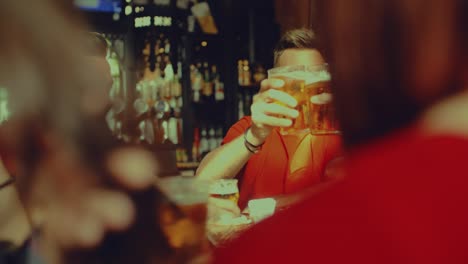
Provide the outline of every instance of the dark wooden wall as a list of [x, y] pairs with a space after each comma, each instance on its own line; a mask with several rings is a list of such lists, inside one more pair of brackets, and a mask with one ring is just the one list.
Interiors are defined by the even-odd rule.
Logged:
[[311, 18], [312, 10], [312, 0], [275, 0], [276, 20], [280, 24], [281, 32], [283, 33], [288, 30], [297, 28], [306, 27], [310, 27], [312, 22], [312, 16]]

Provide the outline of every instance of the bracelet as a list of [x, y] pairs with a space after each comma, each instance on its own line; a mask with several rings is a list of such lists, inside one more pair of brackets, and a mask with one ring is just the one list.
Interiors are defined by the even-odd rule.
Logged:
[[244, 141], [244, 144], [247, 150], [253, 154], [254, 154], [258, 153], [260, 149], [255, 149], [250, 146], [247, 142], [248, 141]]
[[7, 187], [15, 182], [15, 178], [10, 178], [4, 182], [0, 184], [0, 190], [6, 187]]
[[247, 134], [251, 127], [248, 127], [244, 133], [244, 144], [248, 151], [254, 154], [258, 153], [261, 149], [261, 148], [264, 144], [264, 141], [263, 143], [259, 145], [255, 145], [248, 141], [247, 138]]

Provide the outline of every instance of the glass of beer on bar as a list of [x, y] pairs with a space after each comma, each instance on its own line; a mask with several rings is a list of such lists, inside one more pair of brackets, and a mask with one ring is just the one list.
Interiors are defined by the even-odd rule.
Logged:
[[307, 67], [303, 65], [291, 66], [279, 67], [268, 70], [268, 78], [280, 79], [285, 82], [284, 86], [280, 90], [286, 92], [297, 100], [298, 104], [295, 109], [299, 111], [299, 116], [295, 119], [290, 127], [284, 128], [280, 128], [280, 133], [284, 135], [291, 134], [295, 134], [309, 131], [309, 99], [306, 90], [305, 82], [309, 73], [307, 71]]
[[306, 67], [307, 74], [305, 90], [309, 99], [308, 103], [309, 119], [308, 121], [309, 125], [310, 133], [315, 135], [326, 134], [340, 134], [339, 125], [336, 116], [335, 108], [333, 102], [333, 98], [330, 86], [331, 78], [327, 64], [321, 64], [323, 65], [309, 66]]
[[210, 196], [214, 198], [218, 198], [231, 200], [235, 203], [237, 204], [239, 197], [238, 180], [236, 179], [222, 179], [215, 181], [210, 187]]

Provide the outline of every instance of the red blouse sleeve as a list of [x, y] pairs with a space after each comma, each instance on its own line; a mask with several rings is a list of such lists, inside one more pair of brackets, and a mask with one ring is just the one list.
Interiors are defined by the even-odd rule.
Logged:
[[246, 116], [241, 119], [230, 128], [225, 137], [222, 143], [223, 145], [228, 143], [232, 141], [240, 136], [246, 131], [248, 127], [250, 127], [252, 123], [251, 118], [250, 116]]

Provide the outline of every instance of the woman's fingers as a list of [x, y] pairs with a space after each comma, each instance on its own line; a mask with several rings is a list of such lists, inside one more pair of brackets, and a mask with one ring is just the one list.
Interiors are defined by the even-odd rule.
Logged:
[[266, 79], [262, 81], [260, 85], [260, 89], [259, 93], [261, 93], [271, 89], [281, 89], [285, 84], [283, 80], [279, 79]]
[[253, 102], [253, 106], [254, 105], [258, 103], [270, 103], [274, 102], [280, 104], [285, 105], [291, 108], [292, 108], [296, 107], [298, 103], [296, 99], [294, 97], [283, 91], [274, 89], [270, 89], [270, 90], [265, 91], [258, 94], [254, 96]]
[[292, 119], [297, 118], [299, 114], [297, 110], [281, 105], [273, 103], [258, 103], [252, 106], [252, 120], [256, 125], [260, 127], [264, 126], [277, 127], [288, 127], [292, 125]]
[[271, 89], [265, 92], [266, 99], [270, 99], [266, 101], [268, 102], [274, 102], [278, 103], [283, 104], [292, 108], [296, 107], [298, 103], [296, 99], [294, 97], [283, 91], [274, 89]]
[[264, 114], [255, 114], [257, 115], [252, 115], [252, 122], [256, 124], [257, 124], [258, 127], [263, 127], [267, 126], [272, 127], [290, 127], [292, 124], [292, 120], [287, 118], [283, 118], [279, 117], [271, 116]]
[[256, 129], [263, 131], [268, 135], [273, 127], [287, 127], [291, 126], [293, 122], [292, 119], [298, 118], [299, 112], [294, 109], [298, 104], [297, 100], [292, 96], [285, 92], [280, 90], [285, 84], [284, 80], [276, 79], [268, 79], [263, 81], [262, 80], [260, 91], [253, 99], [253, 103], [251, 107], [252, 119], [253, 124]]
[[289, 118], [297, 118], [299, 114], [300, 113], [296, 110], [279, 104], [273, 103], [263, 103], [258, 105], [259, 111], [267, 115], [279, 116], [283, 116]]

